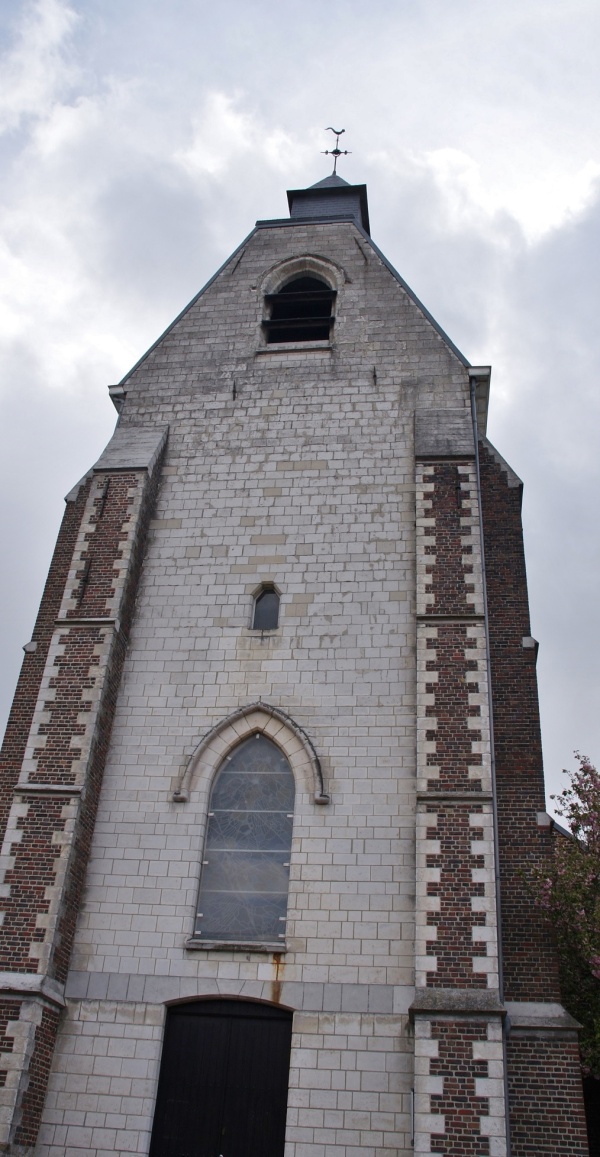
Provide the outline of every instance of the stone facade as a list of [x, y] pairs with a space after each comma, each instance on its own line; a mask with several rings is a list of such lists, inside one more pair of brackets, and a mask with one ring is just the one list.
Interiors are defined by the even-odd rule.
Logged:
[[[557, 1003], [556, 966], [547, 928], [527, 932], [532, 958], [543, 951], [539, 983], [531, 984], [522, 936], [531, 912], [518, 872], [521, 834], [544, 855], [537, 763], [526, 801], [518, 793], [531, 768], [508, 735], [514, 725], [530, 738], [530, 700], [521, 698], [521, 677], [535, 698], [524, 576], [519, 573], [516, 619], [503, 579], [521, 544], [512, 475], [482, 443], [482, 491], [471, 416], [485, 396], [486, 370], [472, 370], [370, 241], [357, 216], [327, 217], [323, 190], [316, 217], [260, 223], [214, 279], [112, 394], [122, 407], [115, 438], [70, 500], [34, 639], [39, 646], [26, 656], [5, 746], [0, 1029], [0, 1149], [46, 1157], [148, 1153], [166, 1008], [176, 1000], [221, 996], [278, 1003], [294, 1011], [285, 1157], [372, 1157], [406, 1153], [507, 1155], [507, 1122], [514, 1119], [513, 1155], [535, 1151], [523, 1146], [522, 1079], [538, 1090], [564, 1070], [573, 1084], [562, 1118], [580, 1111], [573, 1024]], [[262, 732], [289, 758], [296, 784], [288, 914], [280, 946], [204, 944], [193, 932], [210, 788], [223, 757], [242, 739]], [[268, 345], [262, 324], [266, 297], [293, 275], [320, 276], [337, 293], [332, 341]], [[251, 630], [253, 597], [263, 582], [275, 585], [281, 596], [280, 627], [268, 633]], [[585, 1154], [581, 1120], [560, 1141], [538, 1137], [536, 1153]], [[501, 721], [497, 744], [508, 789], [495, 800], [493, 717], [497, 698]], [[505, 847], [509, 924], [501, 926], [496, 870]], [[493, 569], [488, 646], [482, 518]], [[516, 1026], [507, 1066], [505, 994]], [[510, 991], [503, 993], [501, 948], [510, 962]]]

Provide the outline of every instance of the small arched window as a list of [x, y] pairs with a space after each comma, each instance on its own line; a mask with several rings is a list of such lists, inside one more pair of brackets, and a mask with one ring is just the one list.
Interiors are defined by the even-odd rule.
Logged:
[[252, 629], [265, 631], [277, 629], [279, 622], [279, 612], [280, 598], [278, 592], [272, 587], [263, 587], [255, 597], [253, 612]]
[[214, 781], [210, 802], [195, 935], [202, 940], [241, 943], [256, 942], [280, 945], [285, 936], [295, 785], [290, 765], [280, 748], [262, 733], [242, 741], [224, 760]]
[[270, 315], [263, 323], [269, 344], [275, 343], [328, 340], [334, 320], [332, 309], [336, 294], [324, 281], [316, 277], [307, 275], [293, 279], [286, 284], [276, 293], [267, 295], [265, 299]]

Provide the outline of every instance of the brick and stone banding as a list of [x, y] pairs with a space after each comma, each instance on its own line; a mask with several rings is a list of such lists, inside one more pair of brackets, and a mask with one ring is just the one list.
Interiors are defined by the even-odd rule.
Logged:
[[[489, 713], [489, 685], [483, 599], [482, 558], [475, 462], [445, 460], [416, 463], [417, 567], [417, 781], [420, 794], [417, 819], [417, 917], [416, 990], [434, 991], [438, 995], [429, 1017], [417, 1000], [415, 1007], [415, 1075], [416, 1107], [415, 1152], [484, 1157], [506, 1153], [506, 1124], [503, 1088], [504, 1059], [499, 1008], [485, 1018], [477, 1008], [476, 993], [498, 995], [499, 978]], [[452, 1018], [449, 1013], [461, 989], [466, 994], [460, 1018]], [[433, 1008], [442, 1009], [446, 1002], [448, 1015], [436, 1020]], [[421, 415], [421, 437], [427, 433], [425, 417]], [[493, 1081], [488, 1069], [493, 1056]]]
[[461, 623], [444, 623], [420, 632], [427, 635], [425, 667], [432, 680], [426, 682], [425, 693], [430, 699], [424, 714], [432, 725], [426, 731], [425, 740], [432, 748], [427, 754], [427, 766], [435, 770], [435, 777], [428, 780], [428, 789], [437, 791], [482, 790], [481, 770], [483, 764], [481, 719], [482, 709], [481, 699], [486, 687], [480, 689], [480, 672], [485, 670], [484, 640], [482, 630]]
[[92, 491], [92, 505], [87, 511], [87, 522], [83, 527], [83, 542], [79, 541], [74, 560], [75, 580], [69, 603], [65, 608], [66, 618], [85, 617], [109, 617], [113, 608], [123, 557], [122, 545], [126, 543], [137, 491], [141, 478], [132, 473], [124, 472], [113, 476], [99, 474]]
[[[120, 471], [112, 476], [101, 473], [83, 486], [83, 499], [72, 501], [49, 582], [41, 639], [44, 667], [39, 666], [37, 683], [22, 679], [8, 735], [7, 761], [21, 753], [19, 776], [14, 776], [12, 805], [6, 816], [0, 862], [1, 884], [0, 970], [4, 991], [16, 990], [5, 1000], [6, 1028], [0, 1059], [3, 1086], [0, 1090], [0, 1145], [16, 1153], [29, 1152], [36, 1142], [52, 1060], [64, 990], [125, 651], [124, 640], [128, 631], [148, 522], [155, 495], [157, 475]], [[29, 719], [29, 733], [19, 750], [17, 721]], [[15, 994], [22, 988], [34, 995], [19, 1000]], [[79, 513], [79, 526], [73, 525], [73, 510]]]
[[46, 1097], [49, 1074], [53, 1058], [59, 1024], [60, 1010], [56, 1007], [45, 1004], [38, 1009], [41, 1013], [33, 1034], [31, 1054], [26, 1069], [26, 1080], [15, 1120], [17, 1126], [14, 1135], [14, 1152], [34, 1153], [39, 1132], [39, 1128]]
[[460, 617], [464, 615], [483, 614], [483, 598], [476, 471], [473, 462], [416, 463], [417, 550], [417, 613]]
[[482, 809], [449, 801], [436, 808], [429, 806], [426, 813], [432, 826], [427, 828], [427, 846], [435, 850], [426, 853], [427, 867], [439, 869], [439, 882], [429, 881], [427, 887], [428, 896], [437, 900], [439, 907], [427, 916], [427, 927], [435, 930], [426, 954], [433, 958], [435, 968], [427, 972], [427, 986], [440, 988], [487, 987], [487, 976], [476, 968], [487, 961], [485, 932], [477, 931], [486, 927], [486, 913], [478, 902], [485, 898], [485, 881], [479, 878], [486, 868], [486, 855], [477, 846], [483, 843], [483, 828], [476, 826]]
[[9, 812], [13, 799], [12, 792], [19, 778], [48, 655], [61, 605], [92, 480], [87, 477], [78, 487], [67, 503], [32, 636], [36, 650], [26, 652], [7, 725], [0, 757], [0, 832], [4, 833]]
[[499, 1018], [442, 1016], [431, 1014], [428, 1018], [418, 1014], [415, 1019], [415, 1154], [443, 1154], [447, 1157], [499, 1157], [506, 1153], [502, 1026]]
[[[0, 1057], [4, 1056], [13, 1052], [14, 1044], [14, 1037], [9, 1033], [8, 1028], [9, 1022], [14, 1019], [16, 1010], [18, 1014], [18, 1008], [14, 1000], [6, 999], [0, 999]], [[3, 1087], [6, 1083], [8, 1069], [0, 1068], [0, 1087]]]
[[6, 853], [11, 865], [5, 869], [3, 881], [4, 898], [2, 903], [3, 919], [0, 940], [0, 970], [8, 972], [37, 972], [41, 945], [46, 939], [50, 897], [56, 883], [57, 873], [57, 862], [66, 846], [66, 834], [67, 814], [72, 811], [69, 800], [44, 796], [32, 796], [15, 804], [11, 813], [14, 829], [8, 826], [3, 860]]
[[461, 1157], [489, 1157], [489, 1139], [481, 1131], [482, 1118], [489, 1118], [489, 1096], [481, 1096], [478, 1086], [488, 1078], [488, 1061], [477, 1055], [481, 1045], [488, 1039], [486, 1022], [469, 1022], [433, 1020], [431, 1026], [431, 1039], [437, 1043], [437, 1055], [431, 1058], [430, 1075], [442, 1079], [443, 1093], [431, 1095], [431, 1114], [443, 1117], [444, 1128], [432, 1134], [432, 1152]]
[[100, 664], [111, 635], [98, 626], [81, 626], [59, 629], [52, 651], [53, 671], [48, 681], [48, 696], [41, 705], [42, 718], [32, 739], [33, 747], [28, 765], [29, 780], [38, 784], [73, 786], [78, 780], [77, 768], [81, 755], [81, 746], [88, 731], [88, 715], [93, 712], [98, 684], [98, 676], [103, 674]]

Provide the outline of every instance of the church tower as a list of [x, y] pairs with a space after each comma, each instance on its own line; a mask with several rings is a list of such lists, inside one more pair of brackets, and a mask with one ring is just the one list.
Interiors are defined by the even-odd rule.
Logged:
[[333, 176], [308, 189], [289, 191], [289, 219], [262, 221], [111, 394], [119, 415], [116, 432], [100, 458], [70, 494], [33, 636], [26, 653], [3, 748], [0, 967], [0, 1150], [9, 1154], [178, 1157], [344, 1157], [587, 1155], [576, 1025], [561, 1005], [551, 932], [532, 902], [526, 874], [551, 854], [551, 824], [545, 813], [535, 670], [536, 646], [530, 631], [520, 515], [521, 481], [485, 437], [490, 367], [471, 367], [371, 240], [366, 189]]

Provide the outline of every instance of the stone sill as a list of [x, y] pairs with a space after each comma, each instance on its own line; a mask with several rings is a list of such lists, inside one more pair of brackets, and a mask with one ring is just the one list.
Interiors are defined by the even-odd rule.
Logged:
[[260, 640], [266, 638], [266, 639], [282, 637], [283, 632], [281, 626], [276, 628], [268, 629], [242, 628], [242, 636], [246, 638], [252, 638]]
[[318, 353], [331, 352], [333, 347], [331, 342], [322, 341], [314, 342], [276, 343], [260, 349], [255, 352], [255, 357], [271, 356], [292, 353], [299, 353], [316, 352]]
[[264, 943], [254, 942], [248, 943], [204, 940], [192, 937], [185, 942], [186, 951], [207, 951], [257, 953], [264, 954], [285, 953], [286, 949], [285, 942], [275, 943]]

